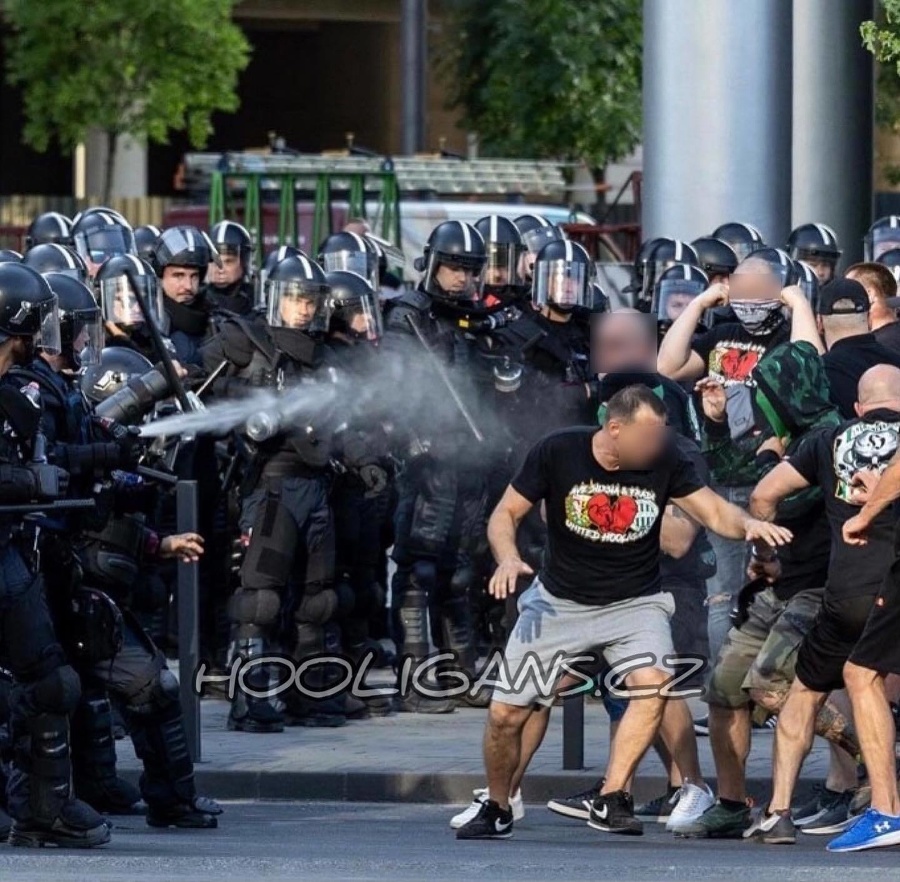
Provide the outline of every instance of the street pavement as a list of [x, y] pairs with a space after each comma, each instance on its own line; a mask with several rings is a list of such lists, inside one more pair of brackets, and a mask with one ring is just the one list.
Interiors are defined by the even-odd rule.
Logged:
[[[449, 715], [397, 714], [350, 723], [338, 729], [292, 727], [279, 734], [255, 734], [231, 732], [226, 730], [227, 702], [207, 699], [202, 702], [202, 761], [196, 766], [201, 792], [223, 799], [311, 799], [369, 801], [403, 801], [448, 803], [468, 801], [473, 787], [482, 786], [481, 740], [486, 711], [466, 708]], [[554, 707], [546, 739], [534, 760], [525, 785], [526, 799], [543, 803], [549, 796], [581, 789], [601, 775], [608, 752], [608, 718], [600, 702], [587, 701], [585, 711], [585, 771], [562, 771], [562, 709]], [[759, 798], [765, 797], [770, 776], [773, 735], [767, 730], [754, 735], [748, 767], [750, 793]], [[642, 763], [634, 790], [637, 800], [654, 797], [664, 788], [663, 767], [652, 751]], [[805, 788], [825, 777], [829, 753], [824, 742], [818, 739], [804, 767]], [[120, 770], [135, 778], [140, 766], [127, 739], [117, 742]], [[710, 780], [715, 773], [708, 737], [698, 738], [701, 766]], [[703, 715], [706, 707], [699, 701], [691, 700], [695, 716]]]
[[244, 802], [228, 804], [217, 831], [157, 831], [144, 826], [141, 819], [116, 818], [112, 842], [103, 849], [86, 852], [0, 848], [0, 878], [6, 882], [163, 882], [254, 882], [258, 880], [469, 880], [497, 882], [553, 879], [628, 882], [670, 880], [754, 882], [838, 882], [897, 879], [900, 853], [894, 848], [849, 855], [831, 855], [825, 851], [826, 837], [801, 837], [796, 846], [767, 846], [739, 841], [677, 841], [659, 825], [651, 825], [644, 837], [617, 837], [591, 830], [584, 823], [564, 820], [537, 806], [528, 806], [525, 820], [517, 824], [512, 840], [493, 842], [457, 842], [448, 826], [449, 809], [440, 805], [310, 802]]

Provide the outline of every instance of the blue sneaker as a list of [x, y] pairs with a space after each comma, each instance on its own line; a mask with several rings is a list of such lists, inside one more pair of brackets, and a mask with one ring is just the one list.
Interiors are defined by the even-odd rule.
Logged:
[[880, 847], [892, 846], [900, 844], [900, 817], [888, 816], [870, 808], [850, 827], [841, 835], [828, 843], [827, 850], [831, 852], [848, 852]]

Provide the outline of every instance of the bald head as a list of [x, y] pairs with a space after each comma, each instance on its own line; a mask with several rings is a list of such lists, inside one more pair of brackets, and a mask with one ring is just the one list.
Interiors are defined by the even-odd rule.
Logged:
[[858, 402], [856, 406], [857, 413], [861, 416], [871, 410], [882, 408], [900, 410], [900, 368], [894, 366], [881, 364], [868, 369], [861, 377], [858, 384]]

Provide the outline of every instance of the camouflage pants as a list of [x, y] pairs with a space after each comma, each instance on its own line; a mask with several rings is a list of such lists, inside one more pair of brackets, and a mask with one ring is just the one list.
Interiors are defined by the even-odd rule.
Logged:
[[756, 595], [748, 610], [748, 619], [741, 627], [730, 630], [718, 654], [705, 697], [708, 704], [729, 708], [740, 708], [751, 704], [749, 690], [754, 689], [769, 692], [787, 691], [793, 681], [798, 649], [803, 637], [811, 628], [821, 606], [824, 593], [823, 588], [802, 591], [787, 601], [780, 600], [770, 587]]

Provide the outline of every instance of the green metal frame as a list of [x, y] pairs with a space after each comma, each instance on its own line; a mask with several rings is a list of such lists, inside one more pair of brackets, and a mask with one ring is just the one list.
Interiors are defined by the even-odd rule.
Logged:
[[394, 171], [384, 171], [364, 173], [337, 171], [298, 173], [264, 172], [225, 172], [216, 170], [211, 175], [209, 205], [209, 227], [229, 217], [235, 217], [235, 207], [230, 200], [229, 183], [243, 181], [245, 190], [243, 220], [254, 241], [256, 265], [261, 265], [264, 256], [263, 247], [262, 181], [278, 183], [280, 193], [279, 206], [278, 245], [297, 245], [297, 216], [295, 195], [298, 183], [314, 184], [313, 245], [315, 249], [332, 231], [332, 204], [336, 181], [349, 182], [349, 190], [345, 184], [340, 190], [347, 190], [349, 216], [366, 218], [366, 186], [368, 181], [379, 182], [378, 195], [379, 235], [401, 247], [400, 206], [400, 191]]

